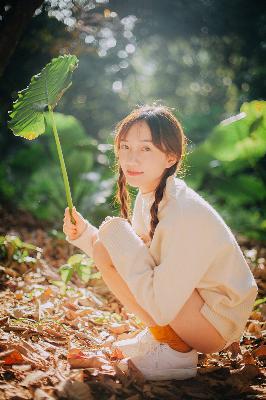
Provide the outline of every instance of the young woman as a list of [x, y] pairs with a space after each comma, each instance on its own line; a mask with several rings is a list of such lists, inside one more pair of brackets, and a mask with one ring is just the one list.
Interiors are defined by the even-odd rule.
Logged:
[[[71, 225], [68, 207], [65, 211], [63, 230], [67, 240], [92, 257], [104, 280], [110, 289], [127, 309], [141, 319], [147, 328], [131, 339], [114, 343], [114, 347], [118, 347], [148, 379], [185, 379], [195, 376], [197, 371], [198, 352], [207, 353], [216, 352], [226, 348], [234, 341], [239, 341], [253, 307], [258, 288], [241, 250], [233, 234], [222, 218], [211, 205], [181, 179], [176, 176], [176, 172], [181, 170], [181, 164], [185, 154], [187, 141], [180, 124], [168, 107], [156, 105], [150, 106], [146, 105], [135, 109], [116, 126], [114, 145], [118, 171], [117, 198], [121, 206], [121, 217], [107, 217], [98, 229], [85, 219], [74, 208], [72, 213], [77, 225]], [[127, 185], [138, 188], [132, 218], [130, 214], [130, 197], [127, 190]]]

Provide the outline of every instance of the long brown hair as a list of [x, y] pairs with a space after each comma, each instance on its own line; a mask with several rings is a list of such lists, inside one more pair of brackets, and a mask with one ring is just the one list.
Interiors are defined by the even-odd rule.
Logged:
[[165, 187], [167, 178], [172, 175], [181, 170], [181, 164], [186, 153], [187, 139], [180, 123], [173, 114], [168, 106], [160, 105], [143, 105], [136, 108], [116, 125], [115, 130], [114, 145], [114, 149], [116, 160], [115, 170], [118, 175], [117, 188], [115, 199], [120, 206], [120, 216], [126, 219], [131, 223], [131, 198], [127, 187], [126, 178], [119, 164], [118, 152], [119, 152], [120, 141], [125, 137], [130, 127], [135, 123], [141, 121], [145, 121], [150, 128], [153, 144], [160, 150], [167, 154], [174, 154], [177, 158], [177, 162], [169, 168], [166, 168], [160, 182], [155, 190], [155, 199], [150, 209], [151, 217], [151, 229], [149, 233], [151, 240], [153, 237], [155, 229], [159, 221], [157, 216], [158, 212], [158, 206], [163, 197]]

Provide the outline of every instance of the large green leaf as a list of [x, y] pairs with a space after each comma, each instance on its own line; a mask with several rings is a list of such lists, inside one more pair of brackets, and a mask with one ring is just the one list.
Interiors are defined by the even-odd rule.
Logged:
[[48, 107], [54, 108], [64, 93], [69, 87], [71, 84], [72, 73], [78, 64], [78, 58], [74, 55], [65, 55], [53, 59], [46, 65], [38, 75], [33, 76], [28, 87], [25, 89], [19, 92], [17, 101], [13, 104], [13, 110], [9, 114], [12, 119], [8, 122], [8, 126], [16, 136], [20, 136], [30, 140], [34, 139], [45, 132], [45, 122], [44, 113]]
[[242, 207], [246, 205], [252, 205], [257, 204], [260, 202], [265, 202], [266, 198], [266, 189], [264, 184], [262, 180], [254, 175], [250, 175], [242, 173], [231, 177], [224, 180], [220, 179], [215, 190], [215, 194], [219, 199], [224, 201], [226, 204], [230, 204], [234, 206]]
[[266, 101], [254, 101], [252, 102], [243, 104], [240, 109], [241, 113], [237, 116], [233, 117], [232, 121], [230, 119], [218, 125], [206, 141], [209, 153], [215, 158], [223, 162], [246, 161], [252, 164], [266, 153], [266, 137], [265, 133], [266, 121]]

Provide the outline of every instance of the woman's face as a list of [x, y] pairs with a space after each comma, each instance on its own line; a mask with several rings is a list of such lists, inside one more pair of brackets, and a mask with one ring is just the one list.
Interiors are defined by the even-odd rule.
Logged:
[[138, 187], [143, 195], [144, 194], [155, 190], [160, 181], [165, 169], [171, 167], [176, 162], [177, 158], [174, 156], [169, 156], [153, 145], [151, 132], [149, 127], [146, 122], [140, 121], [133, 124], [128, 131], [125, 138], [121, 140], [118, 152], [119, 162], [128, 184], [133, 187]]

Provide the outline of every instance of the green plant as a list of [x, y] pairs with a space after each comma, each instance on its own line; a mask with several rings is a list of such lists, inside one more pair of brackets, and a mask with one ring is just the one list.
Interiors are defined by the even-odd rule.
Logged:
[[202, 194], [219, 212], [232, 229], [252, 239], [266, 240], [266, 211], [265, 207], [266, 195], [266, 176], [265, 172], [266, 142], [265, 128], [266, 124], [266, 101], [254, 101], [241, 105], [240, 113], [224, 121], [217, 125], [203, 143], [199, 145], [188, 155], [187, 160], [190, 175], [186, 179], [187, 183]]
[[71, 279], [74, 273], [76, 273], [83, 283], [87, 283], [91, 279], [100, 278], [101, 276], [100, 272], [92, 272], [94, 264], [93, 259], [89, 258], [84, 254], [77, 253], [73, 255], [68, 259], [66, 264], [64, 264], [59, 268], [59, 272], [62, 280], [62, 282], [53, 281], [53, 283], [60, 287], [63, 292], [65, 292], [68, 283]]
[[1, 270], [5, 274], [9, 274], [12, 269], [14, 274], [18, 273], [20, 275], [30, 270], [35, 270], [39, 265], [39, 261], [41, 257], [43, 249], [30, 243], [24, 242], [17, 236], [13, 235], [6, 235], [4, 236], [0, 236], [0, 264]]
[[47, 124], [46, 120], [45, 111], [48, 109], [51, 122], [62, 173], [68, 206], [70, 211], [72, 224], [75, 224], [72, 214], [73, 205], [69, 182], [66, 168], [54, 117], [53, 110], [65, 92], [72, 84], [71, 80], [73, 71], [78, 67], [78, 60], [76, 56], [72, 55], [65, 55], [53, 59], [45, 66], [39, 74], [33, 76], [28, 87], [18, 93], [18, 98], [13, 105], [13, 109], [8, 113], [11, 119], [8, 123], [8, 126], [13, 132], [17, 136], [23, 137], [29, 140], [32, 140], [45, 133]]

